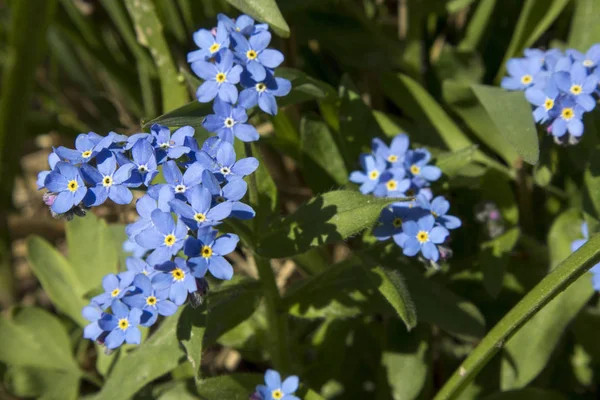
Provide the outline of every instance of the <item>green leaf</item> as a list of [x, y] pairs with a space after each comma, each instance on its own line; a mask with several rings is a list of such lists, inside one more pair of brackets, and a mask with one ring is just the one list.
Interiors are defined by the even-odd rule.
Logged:
[[299, 70], [290, 68], [281, 67], [276, 70], [275, 75], [290, 80], [293, 88], [289, 94], [277, 100], [279, 106], [283, 107], [300, 103], [311, 100], [326, 101], [332, 101], [337, 97], [336, 90], [329, 84], [311, 77], [305, 73]]
[[486, 289], [492, 297], [496, 297], [499, 293], [502, 287], [505, 270], [510, 260], [512, 251], [516, 245], [520, 235], [519, 228], [512, 228], [501, 235], [489, 241], [485, 242], [480, 245], [479, 260], [483, 273], [483, 282]]
[[157, 400], [199, 400], [199, 398], [190, 388], [189, 382], [185, 381], [178, 381], [169, 383], [169, 388], [161, 389], [159, 393], [154, 392], [153, 394]]
[[343, 240], [375, 224], [383, 208], [401, 199], [383, 199], [366, 196], [354, 191], [334, 191], [317, 196], [298, 208], [295, 213], [284, 219], [280, 225], [260, 239], [257, 252], [264, 257], [275, 258], [286, 257], [305, 252], [311, 248]]
[[443, 97], [445, 101], [451, 108], [465, 123], [474, 134], [486, 145], [492, 150], [501, 156], [508, 165], [513, 166], [518, 157], [517, 152], [509, 142], [507, 138], [503, 136], [494, 124], [489, 115], [473, 92], [472, 88], [468, 85], [453, 81], [447, 80], [443, 82]]
[[182, 309], [175, 314], [165, 319], [156, 332], [144, 343], [127, 354], [123, 354], [114, 366], [101, 391], [94, 400], [109, 400], [130, 398], [148, 383], [176, 368], [185, 356], [180, 346], [176, 333], [176, 328]]
[[371, 260], [363, 256], [364, 266], [369, 269], [371, 273], [367, 273], [372, 283], [395, 310], [402, 321], [404, 322], [408, 332], [417, 325], [417, 317], [416, 310], [406, 284], [398, 270], [388, 268], [378, 265]]
[[306, 182], [310, 185], [314, 192], [323, 192], [329, 190], [333, 187], [345, 184], [348, 180], [348, 173], [342, 156], [329, 129], [325, 123], [317, 119], [307, 117], [303, 117], [300, 126], [303, 173]]
[[25, 398], [35, 398], [39, 400], [74, 400], [78, 399], [80, 374], [78, 372], [54, 370], [43, 368], [19, 367], [14, 366], [9, 368], [5, 376], [5, 384], [10, 393], [17, 396]]
[[600, 4], [594, 0], [575, 0], [575, 11], [571, 25], [571, 30], [568, 42], [570, 48], [574, 48], [585, 53], [591, 46], [600, 42], [600, 27], [596, 18], [600, 13]]
[[188, 100], [188, 95], [187, 90], [183, 82], [179, 80], [179, 74], [170, 52], [168, 44], [163, 34], [163, 26], [157, 15], [154, 3], [150, 0], [126, 0], [125, 4], [131, 17], [134, 22], [138, 41], [141, 45], [147, 47], [151, 53], [158, 71], [161, 83], [161, 89], [163, 105], [163, 111], [166, 112], [173, 110], [185, 104]]
[[66, 234], [68, 249], [68, 259], [83, 289], [86, 293], [95, 288], [100, 287], [102, 279], [106, 274], [118, 272], [118, 255], [111, 232], [106, 224], [104, 220], [98, 218], [92, 213], [87, 213], [86, 217], [76, 218], [71, 221], [66, 223]]
[[475, 0], [451, 0], [446, 3], [446, 8], [449, 13], [454, 13], [459, 11], [467, 7], [472, 4]]
[[501, 380], [501, 386], [503, 390], [519, 388], [523, 388], [539, 375], [546, 366], [564, 331], [571, 321], [588, 302], [594, 293], [589, 276], [585, 275], [580, 278], [563, 292], [557, 296], [524, 325], [508, 342], [505, 347], [508, 354], [502, 361]]
[[490, 18], [492, 18], [494, 9], [496, 4], [496, 0], [480, 0], [478, 5], [469, 22], [466, 31], [465, 36], [458, 46], [459, 50], [464, 51], [474, 51], [478, 46], [485, 34]]
[[88, 304], [83, 299], [85, 291], [82, 285], [77, 278], [74, 270], [67, 260], [46, 241], [40, 237], [34, 236], [27, 239], [27, 249], [28, 259], [32, 269], [37, 278], [54, 305], [59, 311], [67, 315], [82, 327], [87, 325], [88, 321], [83, 318], [81, 314], [82, 308]]
[[534, 165], [538, 162], [539, 156], [539, 143], [537, 135], [537, 130], [531, 112], [531, 108], [522, 92], [509, 92], [499, 88], [481, 85], [471, 85], [472, 89], [493, 122], [498, 132], [510, 142], [521, 157], [527, 162]]
[[177, 337], [185, 349], [187, 355], [187, 359], [191, 365], [196, 379], [200, 379], [200, 371], [203, 352], [203, 339], [206, 331], [207, 323], [207, 313], [204, 305], [200, 308], [195, 308], [187, 304], [181, 314], [177, 328]]
[[23, 367], [32, 367], [75, 372], [79, 370], [78, 366], [72, 355], [70, 341], [67, 331], [58, 319], [48, 312], [38, 308], [25, 308], [20, 310], [12, 320], [1, 315], [0, 319], [0, 336], [2, 340], [0, 344], [0, 361], [11, 365]]
[[525, 388], [525, 389], [502, 391], [485, 397], [483, 400], [564, 400], [568, 399], [558, 392], [535, 388]]
[[248, 400], [248, 398], [254, 391], [257, 384], [264, 384], [262, 375], [258, 374], [236, 373], [207, 379], [199, 383], [197, 387], [199, 395], [206, 400]]
[[452, 177], [460, 173], [461, 169], [467, 166], [473, 159], [478, 146], [474, 145], [458, 151], [444, 153], [437, 157], [435, 165], [441, 169], [444, 174], [450, 177]]
[[158, 124], [173, 127], [179, 127], [188, 125], [190, 126], [197, 127], [201, 126], [202, 122], [206, 116], [213, 113], [213, 111], [210, 103], [201, 103], [198, 101], [194, 101], [179, 107], [149, 121], [142, 121], [142, 127], [146, 128], [150, 127], [154, 124]]
[[227, 0], [227, 2], [244, 13], [260, 21], [268, 24], [276, 34], [284, 38], [289, 37], [290, 33], [289, 27], [276, 4], [275, 0]]
[[550, 255], [550, 270], [552, 270], [572, 253], [571, 248], [571, 243], [578, 239], [583, 239], [583, 235], [581, 232], [582, 219], [580, 210], [574, 209], [570, 209], [560, 214], [554, 221], [548, 233], [548, 247]]
[[511, 185], [507, 178], [497, 171], [491, 170], [487, 170], [489, 171], [485, 174], [481, 183], [482, 199], [485, 200], [494, 202], [500, 211], [503, 220], [511, 226], [516, 225], [519, 220], [519, 212]]

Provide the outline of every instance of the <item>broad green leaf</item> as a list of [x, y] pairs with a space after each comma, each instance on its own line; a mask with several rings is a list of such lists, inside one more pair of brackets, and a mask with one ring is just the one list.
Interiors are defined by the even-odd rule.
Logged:
[[118, 253], [111, 232], [106, 224], [104, 220], [98, 218], [92, 213], [88, 213], [84, 218], [76, 218], [71, 221], [66, 223], [66, 234], [68, 249], [68, 259], [83, 289], [86, 293], [95, 288], [100, 287], [102, 279], [106, 274], [118, 272]]
[[249, 396], [254, 392], [256, 385], [260, 384], [264, 384], [262, 375], [258, 374], [236, 373], [207, 379], [198, 383], [197, 387], [199, 395], [206, 400], [248, 400]]
[[333, 187], [343, 185], [348, 181], [348, 173], [342, 156], [333, 137], [326, 124], [320, 120], [307, 117], [303, 117], [300, 126], [302, 160], [304, 177], [306, 181], [316, 193], [328, 191]]
[[127, 354], [123, 354], [114, 366], [102, 389], [95, 399], [102, 400], [126, 399], [131, 397], [148, 383], [176, 368], [185, 357], [185, 353], [181, 348], [176, 333], [176, 329], [181, 311], [165, 319], [155, 333], [145, 342]]
[[289, 37], [290, 31], [289, 27], [276, 4], [275, 0], [227, 0], [227, 2], [244, 13], [260, 21], [268, 24], [276, 34], [284, 38]]
[[291, 117], [289, 113], [284, 110], [280, 110], [275, 116], [271, 116], [270, 118], [273, 125], [273, 134], [267, 138], [268, 142], [279, 151], [290, 157], [296, 161], [300, 161], [300, 134], [295, 122]]
[[519, 211], [512, 188], [508, 179], [498, 172], [494, 170], [487, 170], [489, 171], [485, 174], [481, 183], [482, 196], [482, 200], [493, 201], [500, 211], [503, 220], [509, 224], [509, 226], [516, 225], [519, 220]]
[[510, 142], [521, 157], [527, 162], [531, 164], [537, 164], [539, 157], [539, 143], [537, 135], [537, 130], [531, 112], [531, 107], [522, 92], [509, 92], [499, 88], [481, 85], [472, 85], [472, 89], [493, 122], [498, 132]]
[[530, 320], [511, 338], [505, 346], [507, 357], [503, 359], [501, 377], [501, 388], [505, 390], [525, 387], [542, 371], [547, 364], [559, 340], [567, 326], [587, 303], [594, 293], [589, 276], [586, 274], [551, 301]]
[[278, 99], [277, 102], [280, 107], [283, 107], [311, 100], [326, 101], [333, 101], [336, 97], [336, 90], [329, 84], [311, 77], [299, 70], [290, 68], [281, 67], [276, 70], [275, 75], [290, 80], [292, 87], [291, 92], [287, 95]]
[[600, 27], [598, 23], [597, 17], [600, 13], [600, 4], [595, 0], [575, 0], [575, 11], [571, 25], [571, 29], [568, 43], [570, 48], [574, 48], [585, 53], [591, 46], [600, 42]]
[[413, 131], [416, 132], [416, 129], [410, 121], [404, 120], [396, 116], [387, 114], [377, 110], [373, 110], [373, 115], [383, 134], [389, 137], [394, 137], [400, 133]]
[[170, 111], [160, 116], [148, 121], [142, 121], [142, 127], [147, 128], [151, 127], [154, 124], [158, 124], [173, 127], [179, 127], [188, 125], [195, 127], [201, 126], [203, 119], [204, 121], [205, 116], [213, 113], [213, 111], [210, 103], [201, 103], [198, 101], [197, 100]]
[[447, 80], [443, 82], [443, 96], [445, 101], [451, 108], [464, 122], [475, 135], [490, 149], [500, 155], [509, 166], [513, 166], [518, 157], [517, 153], [506, 137], [503, 136], [494, 124], [489, 115], [473, 92], [472, 88], [468, 85], [453, 81]]
[[191, 365], [196, 379], [200, 379], [200, 370], [203, 352], [203, 341], [207, 326], [207, 319], [206, 306], [202, 305], [201, 307], [195, 308], [187, 304], [181, 314], [177, 328], [177, 338], [183, 346], [187, 355], [187, 359]]
[[364, 263], [364, 265], [369, 271], [367, 275], [373, 284], [394, 309], [409, 331], [417, 325], [417, 313], [407, 286], [398, 270], [384, 267], [365, 257], [360, 258]]
[[83, 327], [87, 325], [88, 321], [83, 318], [81, 314], [82, 308], [88, 304], [83, 299], [85, 291], [82, 285], [78, 279], [73, 268], [62, 255], [43, 239], [34, 235], [27, 240], [27, 247], [28, 259], [34, 273], [55, 307], [61, 312], [67, 315]]
[[163, 34], [163, 26], [157, 15], [154, 3], [150, 0], [126, 0], [125, 3], [131, 17], [134, 22], [137, 35], [138, 42], [149, 49], [157, 68], [161, 83], [161, 88], [163, 107], [163, 112], [168, 112], [184, 105], [188, 100], [188, 95], [187, 90], [184, 85], [179, 79], [179, 74], [170, 52], [168, 44]]
[[548, 233], [548, 247], [550, 255], [550, 270], [553, 269], [569, 255], [571, 254], [571, 243], [576, 240], [583, 239], [583, 235], [581, 231], [582, 219], [580, 210], [570, 209], [560, 214], [554, 221]]
[[475, 11], [471, 17], [466, 30], [465, 36], [458, 46], [459, 50], [466, 51], [474, 51], [480, 43], [486, 31], [490, 18], [492, 18], [494, 9], [497, 0], [480, 0], [478, 5]]
[[305, 252], [311, 248], [343, 240], [375, 224], [382, 209], [391, 203], [400, 199], [382, 199], [364, 195], [354, 191], [333, 191], [316, 197], [298, 208], [295, 213], [285, 218], [280, 225], [260, 239], [258, 253], [265, 257], [275, 258], [286, 257]]
[[452, 177], [460, 173], [461, 170], [471, 162], [478, 147], [477, 145], [474, 145], [458, 151], [444, 153], [437, 157], [435, 164], [438, 168], [440, 168], [445, 175]]
[[71, 371], [62, 371], [51, 369], [42, 368], [20, 367], [13, 366], [9, 368], [5, 376], [5, 384], [9, 392], [14, 395], [24, 398], [35, 398], [39, 400], [78, 400], [80, 373]]
[[160, 391], [155, 391], [153, 394], [157, 400], [199, 400], [199, 397], [190, 389], [191, 383], [187, 381], [177, 381], [175, 382], [170, 382], [168, 388], [161, 388]]
[[501, 235], [489, 241], [485, 242], [480, 245], [479, 260], [483, 273], [483, 284], [492, 297], [496, 297], [499, 293], [502, 287], [505, 270], [510, 260], [512, 251], [516, 245], [519, 238], [520, 232], [518, 228], [512, 228]]
[[66, 329], [55, 316], [39, 308], [25, 308], [18, 311], [14, 318], [0, 317], [0, 336], [2, 340], [0, 344], [0, 361], [15, 366], [23, 367], [46, 368], [55, 370], [68, 371], [77, 374], [79, 369], [77, 364], [72, 355], [70, 340]]
[[558, 392], [543, 389], [531, 388], [524, 388], [526, 389], [511, 390], [499, 392], [485, 397], [483, 400], [564, 400], [568, 399]]

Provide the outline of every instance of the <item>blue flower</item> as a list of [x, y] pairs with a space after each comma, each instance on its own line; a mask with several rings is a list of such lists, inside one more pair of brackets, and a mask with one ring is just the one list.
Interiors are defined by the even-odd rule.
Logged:
[[134, 187], [143, 184], [149, 187], [151, 182], [158, 173], [156, 157], [152, 146], [147, 140], [139, 140], [132, 146], [132, 163], [136, 166], [132, 171], [131, 176], [127, 183], [129, 185]]
[[190, 257], [188, 261], [195, 277], [200, 278], [205, 276], [207, 269], [216, 279], [229, 280], [233, 277], [233, 268], [224, 256], [234, 251], [239, 240], [238, 236], [234, 234], [225, 234], [215, 238], [218, 232], [210, 227], [203, 230], [198, 231], [198, 238], [189, 238], [186, 242], [184, 251], [187, 256]]
[[532, 58], [528, 58], [524, 59], [510, 59], [507, 63], [507, 70], [510, 76], [502, 78], [501, 87], [510, 90], [524, 90], [536, 83], [536, 78], [542, 67], [542, 63], [538, 59]]
[[49, 154], [48, 159], [48, 163], [50, 168], [51, 169], [46, 171], [42, 171], [38, 174], [36, 183], [38, 191], [39, 190], [45, 188], [45, 180], [46, 178], [54, 169], [57, 163], [60, 162], [60, 158], [54, 151]]
[[547, 122], [551, 117], [551, 113], [554, 108], [556, 101], [559, 96], [559, 91], [553, 80], [546, 87], [538, 87], [537, 85], [526, 90], [525, 94], [528, 101], [538, 107], [534, 110], [533, 114], [535, 121], [543, 123]]
[[404, 243], [403, 251], [406, 256], [414, 256], [420, 251], [425, 258], [435, 262], [439, 261], [439, 251], [436, 244], [442, 244], [445, 240], [449, 233], [446, 228], [439, 226], [435, 226], [435, 219], [433, 215], [428, 215], [419, 218], [417, 222], [413, 221], [407, 221], [403, 223], [403, 230], [407, 237]]
[[142, 310], [136, 308], [129, 310], [129, 308], [119, 300], [114, 300], [110, 306], [114, 315], [108, 314], [104, 314], [98, 322], [100, 328], [109, 333], [105, 340], [106, 347], [109, 349], [114, 349], [119, 347], [125, 342], [129, 344], [140, 344], [141, 340], [141, 333], [138, 327], [142, 313]]
[[298, 388], [299, 384], [299, 380], [297, 376], [290, 376], [281, 383], [281, 376], [277, 371], [269, 369], [265, 374], [265, 385], [259, 385], [255, 388], [260, 394], [264, 400], [301, 400], [293, 394]]
[[585, 55], [580, 52], [576, 50], [572, 49], [567, 50], [567, 54], [569, 54], [572, 58], [580, 63], [583, 67], [588, 68], [594, 68], [598, 66], [600, 62], [600, 44], [595, 44], [587, 51]]
[[215, 114], [207, 116], [201, 125], [210, 132], [214, 132], [223, 140], [233, 144], [234, 136], [244, 142], [249, 142], [259, 140], [259, 135], [256, 129], [251, 125], [246, 123], [248, 119], [246, 111], [243, 107], [235, 107], [216, 98], [213, 107]]
[[82, 316], [90, 322], [84, 329], [83, 337], [95, 341], [99, 339], [99, 338], [104, 332], [97, 323], [102, 317], [104, 313], [100, 307], [96, 304], [92, 302], [91, 304], [87, 306], [82, 309]]
[[145, 195], [136, 201], [136, 208], [137, 212], [140, 217], [137, 221], [126, 226], [126, 234], [131, 238], [133, 238], [143, 231], [153, 226], [151, 215], [154, 210], [159, 209], [164, 212], [171, 212], [168, 202], [175, 198], [171, 190], [168, 186], [163, 186], [158, 193], [158, 200], [153, 199], [149, 194]]
[[261, 31], [254, 34], [248, 39], [239, 33], [233, 32], [231, 35], [235, 43], [234, 51], [237, 57], [246, 68], [254, 80], [261, 81], [266, 78], [267, 68], [272, 69], [277, 67], [283, 62], [284, 58], [283, 54], [277, 50], [267, 48], [271, 40], [271, 34], [267, 31]]
[[123, 184], [130, 178], [132, 170], [135, 166], [131, 163], [124, 165], [117, 169], [117, 164], [116, 157], [110, 152], [105, 150], [97, 156], [98, 164], [98, 170], [88, 164], [84, 164], [81, 171], [86, 181], [92, 185], [84, 198], [84, 204], [87, 206], [97, 206], [104, 203], [108, 197], [117, 204], [128, 204], [133, 200], [133, 196], [130, 190]]
[[459, 228], [462, 224], [460, 219], [454, 216], [447, 215], [451, 204], [442, 196], [438, 196], [430, 202], [426, 196], [419, 196], [418, 199], [419, 206], [428, 211], [435, 217], [435, 222], [450, 230]]
[[291, 81], [280, 77], [274, 77], [270, 71], [267, 71], [264, 80], [260, 81], [253, 80], [249, 73], [244, 72], [241, 76], [241, 85], [246, 88], [240, 94], [239, 101], [239, 105], [247, 109], [251, 108], [258, 105], [261, 110], [271, 115], [276, 115], [278, 110], [277, 103], [275, 97], [279, 97], [286, 96], [291, 90]]
[[134, 257], [139, 258], [143, 257], [148, 251], [148, 250], [141, 246], [136, 242], [135, 243], [135, 239], [130, 237], [123, 243], [122, 247], [123, 251], [127, 253], [131, 253]]
[[415, 150], [409, 150], [405, 157], [404, 164], [406, 169], [412, 177], [414, 182], [418, 187], [422, 187], [429, 182], [438, 180], [441, 176], [441, 171], [438, 167], [427, 165], [431, 158], [430, 152], [425, 149], [419, 149]]
[[136, 236], [136, 242], [147, 249], [153, 249], [153, 252], [148, 256], [147, 261], [150, 265], [155, 265], [166, 261], [179, 252], [183, 246], [186, 238], [188, 229], [183, 221], [179, 220], [175, 225], [172, 215], [157, 209], [152, 212], [151, 217], [154, 226], [144, 231]]
[[582, 120], [584, 109], [579, 105], [576, 102], [572, 97], [561, 97], [557, 103], [553, 115], [555, 118], [551, 126], [551, 131], [552, 135], [558, 138], [562, 137], [568, 132], [573, 136], [578, 137], [583, 134], [584, 126]]
[[219, 53], [218, 60], [215, 64], [204, 61], [200, 61], [194, 62], [191, 66], [193, 71], [201, 78], [205, 80], [196, 92], [197, 99], [201, 102], [205, 103], [213, 100], [218, 95], [221, 100], [233, 104], [237, 103], [238, 91], [235, 85], [239, 83], [240, 79], [240, 75], [243, 69], [240, 65], [234, 65], [232, 52], [228, 50], [224, 50]]
[[229, 33], [225, 23], [220, 21], [219, 20], [216, 31], [216, 35], [213, 35], [210, 30], [200, 29], [193, 34], [193, 39], [195, 43], [200, 49], [187, 53], [187, 62], [191, 63], [199, 61], [207, 61], [216, 56], [220, 51], [229, 47], [230, 43]]
[[185, 302], [188, 293], [193, 293], [198, 290], [195, 279], [183, 258], [178, 257], [173, 261], [168, 261], [155, 267], [160, 272], [152, 278], [152, 286], [159, 292], [164, 290], [168, 292], [168, 298], [173, 301], [175, 305], [180, 306]]
[[404, 134], [398, 134], [393, 139], [389, 147], [379, 138], [373, 139], [372, 146], [373, 154], [376, 156], [384, 159], [392, 165], [392, 167], [397, 166], [401, 166], [404, 160], [404, 158], [408, 150], [410, 142], [408, 135]]
[[380, 180], [382, 174], [386, 169], [386, 163], [385, 159], [368, 154], [361, 154], [360, 159], [361, 166], [364, 171], [353, 171], [350, 175], [349, 180], [354, 183], [361, 184], [359, 189], [361, 193], [366, 194], [373, 192]]
[[177, 310], [177, 305], [168, 299], [169, 292], [166, 290], [155, 290], [149, 277], [142, 274], [138, 274], [133, 281], [134, 290], [121, 300], [130, 307], [140, 309], [144, 312], [141, 317], [141, 326], [151, 326], [156, 322], [158, 315], [167, 316], [173, 315]]
[[269, 29], [267, 24], [259, 24], [255, 26], [255, 21], [250, 17], [244, 14], [240, 15], [237, 19], [234, 20], [230, 18], [223, 14], [218, 14], [217, 17], [219, 23], [224, 23], [226, 28], [229, 33], [238, 32], [245, 36], [249, 36], [257, 31], [261, 31]]
[[[571, 245], [571, 251], [574, 252], [578, 250], [582, 246], [589, 240], [589, 235], [588, 226], [587, 222], [583, 222], [581, 226], [581, 231], [585, 239], [581, 239], [573, 241]], [[595, 291], [600, 291], [600, 262], [591, 268], [590, 271], [592, 274], [592, 283]]]
[[411, 179], [405, 179], [406, 173], [404, 169], [398, 168], [394, 168], [384, 172], [374, 190], [374, 195], [380, 197], [403, 197], [411, 185]]
[[419, 212], [416, 208], [407, 206], [407, 203], [394, 203], [389, 207], [384, 209], [381, 214], [379, 220], [379, 224], [373, 231], [374, 236], [380, 241], [389, 239], [391, 237], [401, 247], [403, 247], [407, 237], [402, 228], [404, 222], [415, 219], [419, 216]]
[[560, 71], [554, 75], [554, 79], [560, 90], [573, 97], [578, 105], [582, 107], [586, 111], [590, 111], [594, 109], [596, 105], [596, 101], [592, 95], [597, 88], [598, 83], [598, 79], [594, 74], [589, 74], [586, 68], [580, 64], [575, 64], [571, 67], [570, 72]]
[[151, 128], [152, 136], [155, 140], [155, 146], [157, 150], [156, 155], [157, 162], [160, 164], [164, 162], [167, 158], [173, 159], [177, 159], [191, 151], [191, 150], [186, 144], [186, 139], [193, 137], [195, 131], [193, 127], [189, 126], [185, 126], [178, 129], [171, 135], [169, 128], [155, 123]]
[[216, 175], [219, 180], [224, 180], [231, 181], [240, 179], [254, 172], [258, 167], [259, 163], [257, 159], [253, 157], [244, 158], [236, 161], [236, 154], [233, 145], [227, 142], [223, 141], [218, 148], [215, 159], [213, 159], [205, 152], [200, 152], [201, 161], [204, 166], [211, 162], [213, 163], [208, 169]]
[[173, 211], [192, 229], [197, 229], [220, 224], [222, 220], [226, 218], [231, 214], [232, 204], [228, 202], [224, 202], [211, 207], [212, 201], [212, 196], [209, 190], [203, 187], [195, 186], [187, 195], [188, 200], [191, 205], [177, 199], [173, 200], [169, 203]]
[[66, 148], [62, 146], [58, 147], [55, 151], [60, 157], [69, 161], [75, 164], [86, 163], [94, 158], [98, 151], [95, 146], [101, 141], [94, 141], [86, 134], [79, 134], [75, 141], [75, 150]]
[[182, 198], [185, 193], [201, 183], [202, 176], [205, 166], [198, 162], [194, 163], [182, 174], [180, 169], [177, 165], [175, 161], [170, 160], [163, 165], [163, 175], [168, 185], [176, 196]]
[[76, 167], [65, 162], [57, 162], [55, 166], [54, 170], [47, 175], [43, 184], [49, 191], [57, 194], [51, 206], [51, 210], [57, 214], [61, 214], [65, 213], [82, 201], [88, 190], [80, 174], [80, 170]]
[[135, 276], [135, 273], [130, 271], [126, 271], [118, 274], [109, 274], [104, 277], [102, 281], [102, 285], [105, 292], [92, 298], [92, 303], [98, 304], [102, 309], [106, 309], [110, 305], [113, 300], [122, 298], [129, 290], [134, 289], [131, 285]]
[[239, 201], [243, 198], [247, 190], [247, 184], [243, 179], [239, 179], [229, 182], [221, 188], [218, 180], [212, 172], [205, 170], [202, 177], [202, 185], [209, 190], [213, 198], [213, 204], [217, 204], [225, 202], [229, 202], [232, 206], [231, 217], [237, 218], [242, 220], [246, 220], [254, 218], [255, 212], [252, 207]]
[[134, 257], [127, 257], [126, 264], [127, 270], [133, 272], [136, 276], [142, 274], [151, 278], [156, 272], [152, 266], [151, 266], [145, 261], [140, 258]]

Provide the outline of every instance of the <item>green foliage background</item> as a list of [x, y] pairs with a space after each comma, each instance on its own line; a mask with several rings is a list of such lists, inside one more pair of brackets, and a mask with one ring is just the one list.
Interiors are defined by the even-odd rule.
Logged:
[[[600, 260], [600, 237], [596, 237], [570, 258], [570, 242], [581, 237], [579, 227], [584, 218], [595, 233], [600, 217], [600, 181], [598, 175], [600, 111], [586, 114], [584, 140], [575, 147], [559, 148], [534, 123], [523, 93], [507, 93], [497, 87], [507, 61], [529, 47], [586, 49], [600, 41], [599, 0], [284, 0], [44, 0], [5, 0], [0, 6], [0, 67], [2, 74], [0, 116], [0, 397], [58, 399], [246, 399], [268, 366], [300, 377], [302, 399], [596, 399], [600, 389], [600, 305], [585, 271]], [[106, 207], [68, 223], [52, 221], [35, 190], [35, 174], [47, 165], [27, 163], [34, 152], [48, 153], [50, 145], [70, 145], [78, 132], [136, 133], [156, 122], [172, 127], [193, 125], [198, 139], [208, 137], [200, 122], [212, 109], [193, 100], [198, 83], [185, 62], [185, 54], [194, 48], [192, 32], [214, 26], [218, 11], [235, 16], [241, 11], [271, 25], [275, 45], [287, 56], [279, 74], [291, 80], [294, 88], [275, 117], [253, 116], [262, 138], [251, 150], [261, 161], [249, 199], [257, 211], [257, 219], [225, 227], [241, 235], [243, 247], [235, 259], [236, 279], [226, 283], [211, 282], [211, 291], [200, 308], [185, 307], [146, 336], [141, 347], [126, 346], [111, 357], [82, 337], [81, 309], [98, 290], [103, 275], [124, 269], [124, 224], [131, 221], [131, 208]], [[453, 258], [436, 271], [403, 256], [396, 246], [377, 244], [368, 231], [389, 201], [360, 195], [347, 178], [374, 136], [390, 138], [404, 130], [414, 143], [429, 147], [444, 175], [433, 191], [450, 198], [453, 214], [461, 217], [464, 227], [452, 233]], [[492, 240], [473, 216], [480, 201], [495, 201], [503, 215], [505, 232]], [[33, 283], [25, 286], [18, 264], [26, 267]]]

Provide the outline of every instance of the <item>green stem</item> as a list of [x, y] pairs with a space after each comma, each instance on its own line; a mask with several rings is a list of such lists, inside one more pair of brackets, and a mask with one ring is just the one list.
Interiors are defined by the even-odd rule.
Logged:
[[475, 378], [480, 371], [502, 347], [507, 340], [521, 327], [556, 296], [585, 273], [589, 269], [600, 261], [600, 235], [595, 235], [587, 243], [561, 263], [557, 268], [548, 275], [519, 302], [483, 339], [445, 384], [437, 394], [434, 400], [443, 400], [457, 398], [465, 387]]

